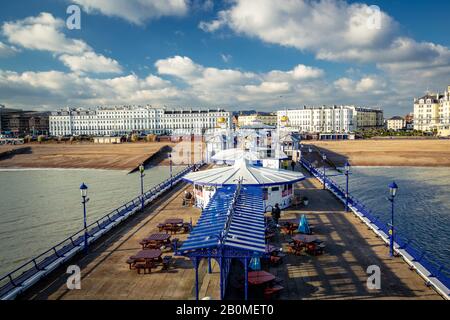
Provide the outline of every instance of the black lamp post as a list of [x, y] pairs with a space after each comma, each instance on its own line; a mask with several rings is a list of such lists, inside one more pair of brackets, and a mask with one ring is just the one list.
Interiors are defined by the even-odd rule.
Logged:
[[86, 183], [82, 183], [82, 184], [80, 187], [81, 194], [83, 207], [84, 228], [84, 250], [86, 254], [88, 251], [88, 241], [87, 224], [86, 205], [86, 204], [89, 200], [87, 197], [88, 193], [88, 189], [87, 185], [84, 184]]
[[390, 196], [389, 200], [391, 203], [391, 221], [389, 233], [390, 239], [390, 256], [393, 257], [394, 255], [394, 244], [395, 240], [394, 235], [395, 237], [394, 230], [394, 201], [397, 193], [398, 187], [396, 183], [392, 182], [389, 186], [390, 192]]
[[144, 193], [144, 186], [145, 168], [143, 164], [142, 163], [139, 167], [140, 176], [141, 188], [141, 207], [143, 211], [145, 206]]
[[349, 177], [350, 165], [348, 161], [345, 164], [344, 169], [345, 167], [346, 183], [346, 196], [345, 194], [346, 200], [346, 212], [349, 212]]
[[325, 183], [326, 177], [326, 166], [325, 162], [327, 158], [328, 157], [324, 154], [322, 155], [323, 163], [323, 189], [326, 190], [326, 181]]

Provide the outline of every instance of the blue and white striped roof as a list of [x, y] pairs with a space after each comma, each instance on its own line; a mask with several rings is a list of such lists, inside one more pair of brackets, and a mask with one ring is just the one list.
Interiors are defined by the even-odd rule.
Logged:
[[184, 180], [198, 185], [219, 186], [229, 186], [238, 184], [240, 180], [243, 186], [257, 186], [259, 187], [279, 185], [292, 184], [305, 179], [304, 175], [302, 173], [291, 171], [261, 167], [251, 165], [247, 159], [242, 158], [236, 160], [233, 166], [224, 167], [189, 173], [183, 178]]
[[233, 211], [229, 210], [232, 205], [234, 195], [236, 191], [236, 185], [219, 189], [218, 190], [203, 211], [200, 218], [190, 234], [179, 250], [182, 254], [201, 249], [208, 249], [215, 248], [222, 245], [226, 247], [260, 253], [265, 253], [266, 249], [265, 238], [265, 231], [264, 208], [262, 189], [260, 188], [242, 186]]
[[248, 151], [241, 149], [235, 148], [231, 148], [233, 149], [228, 149], [221, 151], [214, 155], [211, 159], [214, 161], [218, 161], [233, 162], [239, 159], [243, 158], [252, 161], [256, 161], [260, 160], [267, 159], [279, 160], [288, 159], [288, 157], [281, 149], [276, 149], [273, 156], [269, 158], [267, 157], [262, 157], [260, 151], [266, 151], [270, 149], [266, 148], [257, 148], [258, 151]]

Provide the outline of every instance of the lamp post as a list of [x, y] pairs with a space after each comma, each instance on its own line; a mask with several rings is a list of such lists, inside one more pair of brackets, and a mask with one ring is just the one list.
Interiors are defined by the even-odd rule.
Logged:
[[395, 242], [394, 235], [394, 201], [397, 193], [398, 187], [396, 183], [392, 182], [389, 186], [390, 192], [390, 196], [389, 200], [391, 203], [391, 221], [389, 233], [390, 239], [390, 256], [394, 258], [394, 240]]
[[86, 204], [89, 200], [87, 197], [88, 193], [88, 189], [87, 185], [84, 184], [86, 183], [82, 183], [82, 184], [80, 187], [81, 194], [83, 207], [84, 228], [84, 250], [86, 254], [88, 251], [88, 241], [87, 224], [86, 205]]
[[327, 158], [325, 154], [322, 155], [323, 163], [323, 189], [326, 190], [326, 181], [325, 183], [326, 175], [326, 167], [325, 162]]
[[172, 189], [173, 183], [173, 179], [172, 181], [173, 174], [172, 161], [172, 157], [171, 153], [168, 153], [169, 162], [170, 172], [170, 185]]
[[350, 165], [348, 161], [345, 164], [344, 169], [345, 167], [346, 183], [346, 196], [345, 194], [346, 200], [346, 212], [349, 212], [349, 177]]
[[144, 181], [145, 173], [144, 175], [145, 169], [145, 168], [143, 164], [142, 163], [139, 167], [140, 176], [141, 188], [141, 207], [143, 211], [144, 209], [145, 204], [144, 195]]

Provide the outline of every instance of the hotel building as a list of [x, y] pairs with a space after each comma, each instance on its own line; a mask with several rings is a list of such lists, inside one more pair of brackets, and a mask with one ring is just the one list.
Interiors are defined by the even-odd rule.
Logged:
[[387, 130], [400, 131], [405, 129], [406, 127], [406, 123], [405, 119], [399, 116], [395, 116], [391, 118], [386, 120], [386, 128]]
[[176, 131], [181, 131], [195, 133], [200, 133], [206, 130], [217, 128], [219, 119], [227, 128], [231, 128], [231, 113], [222, 109], [210, 110], [168, 110], [164, 108], [157, 108], [149, 106], [144, 107], [140, 106], [122, 106], [124, 107], [102, 108], [98, 108], [94, 110], [76, 109], [70, 109], [53, 112], [50, 116], [50, 135], [55, 136], [88, 135], [94, 135], [103, 136], [127, 134], [135, 132], [158, 134], [171, 134]]
[[277, 112], [278, 121], [278, 125], [282, 127], [287, 117], [288, 122], [287, 126], [302, 133], [348, 133], [360, 129], [380, 128], [384, 126], [383, 111], [378, 109], [362, 108], [351, 106], [324, 106], [322, 107], [304, 107], [300, 109], [290, 110], [282, 110]]
[[422, 97], [414, 99], [414, 129], [428, 132], [437, 131], [438, 135], [445, 136], [450, 135], [450, 86], [448, 86], [446, 91], [443, 94], [439, 93], [434, 94], [428, 93]]
[[248, 126], [252, 124], [256, 121], [258, 121], [266, 125], [273, 126], [277, 126], [277, 114], [275, 113], [254, 113], [256, 114], [248, 115], [239, 115], [238, 118], [238, 126], [240, 127], [244, 126]]

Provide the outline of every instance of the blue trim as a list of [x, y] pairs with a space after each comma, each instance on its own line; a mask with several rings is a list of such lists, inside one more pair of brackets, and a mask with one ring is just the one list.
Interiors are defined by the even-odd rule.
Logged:
[[[297, 183], [306, 179], [306, 177], [303, 177], [298, 179], [287, 182], [283, 182], [260, 184], [247, 184], [243, 183], [242, 185], [248, 187], [259, 187], [278, 186], [282, 186]], [[183, 178], [182, 180], [189, 183], [197, 185], [205, 186], [224, 187], [234, 186], [237, 184], [235, 183], [218, 184], [212, 183], [201, 183], [195, 182], [189, 179]]]

